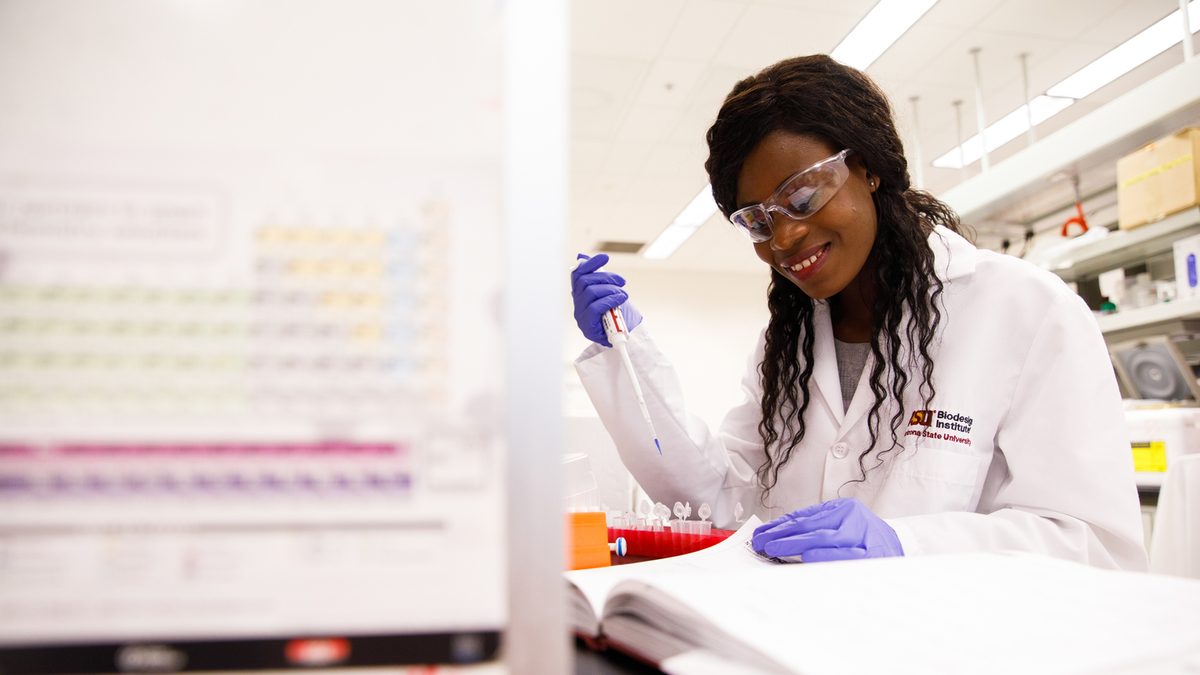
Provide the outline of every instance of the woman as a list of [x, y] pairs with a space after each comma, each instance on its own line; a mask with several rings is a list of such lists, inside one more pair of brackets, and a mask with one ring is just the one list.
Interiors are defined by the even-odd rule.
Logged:
[[[921, 553], [1011, 550], [1038, 552], [1106, 567], [1145, 569], [1140, 514], [1119, 393], [1103, 341], [1085, 304], [1056, 277], [1023, 261], [976, 248], [958, 234], [958, 217], [930, 195], [911, 189], [903, 151], [886, 98], [865, 75], [821, 55], [785, 60], [735, 85], [709, 131], [707, 168], [717, 206], [753, 240], [756, 255], [772, 268], [768, 302], [770, 318], [743, 382], [745, 401], [729, 412], [716, 435], [686, 413], [677, 379], [629, 301], [620, 277], [601, 270], [606, 255], [584, 260], [572, 274], [576, 321], [594, 344], [577, 359], [577, 371], [627, 466], [654, 500], [714, 504], [714, 522], [731, 523], [738, 502], [766, 520], [751, 540], [759, 553], [806, 562]], [[617, 354], [608, 348], [598, 316], [619, 305], [629, 327], [629, 345], [662, 446], [662, 457], [652, 450]]]

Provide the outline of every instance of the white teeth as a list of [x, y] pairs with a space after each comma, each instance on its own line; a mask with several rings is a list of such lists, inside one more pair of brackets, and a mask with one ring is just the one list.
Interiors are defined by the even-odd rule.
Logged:
[[812, 265], [816, 261], [823, 251], [824, 250], [790, 267], [791, 271], [799, 271]]

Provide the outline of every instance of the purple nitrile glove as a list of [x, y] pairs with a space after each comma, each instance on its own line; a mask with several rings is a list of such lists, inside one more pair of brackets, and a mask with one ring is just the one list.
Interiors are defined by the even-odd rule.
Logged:
[[591, 258], [581, 253], [576, 256], [581, 261], [571, 274], [574, 315], [577, 324], [584, 336], [595, 343], [608, 347], [612, 347], [605, 333], [601, 320], [602, 314], [615, 307], [619, 307], [627, 328], [630, 333], [642, 322], [642, 316], [628, 300], [628, 295], [622, 288], [626, 281], [617, 274], [599, 271], [610, 259], [606, 254], [599, 254]]
[[756, 528], [752, 537], [752, 546], [755, 551], [776, 558], [790, 558], [799, 556], [804, 563], [893, 556], [903, 556], [904, 552], [895, 531], [861, 502], [855, 499], [835, 499], [793, 512]]

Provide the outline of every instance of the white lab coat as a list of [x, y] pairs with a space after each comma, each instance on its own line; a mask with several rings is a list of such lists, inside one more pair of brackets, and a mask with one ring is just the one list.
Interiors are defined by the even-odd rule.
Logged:
[[[577, 372], [627, 467], [653, 500], [711, 504], [717, 525], [732, 526], [734, 503], [768, 521], [792, 510], [839, 497], [856, 497], [895, 528], [906, 554], [1008, 550], [1033, 551], [1103, 567], [1144, 570], [1147, 565], [1130, 449], [1117, 384], [1101, 334], [1087, 306], [1057, 277], [1015, 258], [980, 249], [941, 226], [930, 235], [936, 270], [945, 285], [943, 318], [932, 353], [936, 394], [928, 406], [921, 404], [919, 373], [910, 373], [899, 429], [900, 440], [876, 467], [876, 452], [866, 458], [866, 481], [850, 482], [861, 477], [858, 456], [868, 443], [868, 415], [873, 399], [868, 382], [873, 359], [869, 358], [847, 412], [843, 408], [828, 304], [815, 302], [814, 364], [805, 438], [782, 469], [764, 507], [756, 473], [765, 456], [759, 432], [761, 390], [757, 369], [764, 350], [761, 337], [743, 380], [744, 401], [728, 413], [716, 434], [689, 413], [674, 369], [655, 345], [646, 324], [630, 333], [629, 349], [663, 448], [661, 458], [654, 449], [617, 352], [591, 344], [576, 361]], [[891, 446], [889, 422], [896, 411], [894, 403], [881, 408], [880, 448]], [[916, 412], [924, 410], [934, 422], [926, 427]]]

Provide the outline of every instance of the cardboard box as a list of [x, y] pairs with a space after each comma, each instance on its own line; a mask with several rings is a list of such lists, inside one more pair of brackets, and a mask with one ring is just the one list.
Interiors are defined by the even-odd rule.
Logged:
[[1192, 127], [1153, 142], [1122, 158], [1117, 163], [1118, 207], [1118, 222], [1121, 229], [1135, 228], [1200, 203], [1200, 165], [1197, 161], [1200, 156], [1200, 128]]

